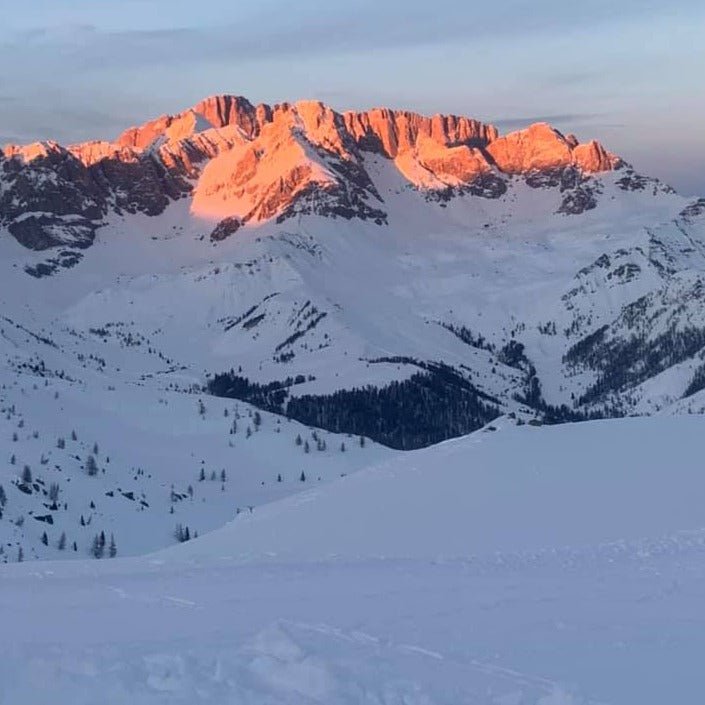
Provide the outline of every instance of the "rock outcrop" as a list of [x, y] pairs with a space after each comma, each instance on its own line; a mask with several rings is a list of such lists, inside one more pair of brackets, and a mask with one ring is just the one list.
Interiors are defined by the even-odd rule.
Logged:
[[606, 151], [599, 143], [592, 141], [586, 144], [578, 144], [575, 136], [566, 137], [546, 123], [536, 123], [523, 130], [517, 131], [494, 140], [485, 148], [498, 169], [506, 174], [524, 174], [536, 171], [543, 171], [572, 166], [576, 166], [584, 172], [591, 173], [610, 170], [619, 166], [620, 160]]

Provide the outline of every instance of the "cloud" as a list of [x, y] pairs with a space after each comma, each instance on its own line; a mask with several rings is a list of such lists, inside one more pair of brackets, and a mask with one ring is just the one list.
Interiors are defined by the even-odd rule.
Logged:
[[[33, 52], [35, 61], [46, 61], [50, 55], [72, 70], [90, 71], [112, 67], [131, 69], [136, 67], [219, 61], [242, 63], [266, 59], [300, 58], [331, 54], [374, 52], [427, 45], [485, 41], [493, 39], [594, 31], [606, 24], [638, 20], [674, 9], [654, 0], [598, 0], [572, 4], [568, 12], [563, 3], [548, 1], [505, 0], [501, 3], [470, 4], [463, 0], [446, 0], [442, 12], [422, 4], [396, 0], [380, 3], [375, 0], [359, 0], [355, 5], [330, 8], [330, 3], [309, 3], [301, 13], [274, 12], [265, 4], [263, 13], [241, 25], [236, 15], [226, 15], [222, 24], [210, 26], [190, 26], [112, 31], [89, 24], [26, 30], [0, 43], [0, 54]], [[561, 81], [585, 80], [590, 73], [566, 74]], [[681, 0], [680, 5], [697, 9], [698, 3]]]

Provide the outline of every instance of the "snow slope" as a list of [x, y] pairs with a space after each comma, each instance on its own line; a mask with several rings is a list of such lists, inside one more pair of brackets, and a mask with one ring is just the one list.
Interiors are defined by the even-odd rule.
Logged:
[[397, 457], [334, 483], [265, 506], [191, 545], [172, 549], [175, 556], [221, 555], [240, 560], [347, 560], [364, 557], [440, 560], [487, 558], [496, 553], [560, 551], [563, 546], [573, 549], [604, 543], [664, 537], [681, 529], [698, 529], [702, 523], [705, 482], [696, 439], [705, 431], [705, 421], [700, 415], [669, 420], [600, 421], [547, 427], [494, 425], [481, 432]]
[[6, 704], [171, 703], [305, 703], [563, 705], [696, 703], [705, 684], [698, 659], [705, 645], [703, 602], [705, 533], [701, 511], [705, 482], [697, 462], [704, 423], [701, 417], [660, 417], [537, 428], [505, 425], [396, 459], [306, 495], [262, 507], [211, 535], [149, 557], [2, 566], [0, 657], [0, 703]]

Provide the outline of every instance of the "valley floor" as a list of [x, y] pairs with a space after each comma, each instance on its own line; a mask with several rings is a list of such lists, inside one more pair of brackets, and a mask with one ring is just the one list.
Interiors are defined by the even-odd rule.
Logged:
[[[705, 482], [697, 458], [705, 423], [701, 417], [620, 420], [545, 428], [501, 428], [402, 456], [340, 481], [276, 502], [203, 538], [150, 556], [102, 561], [72, 561], [14, 564], [1, 566], [0, 703], [7, 705], [200, 703], [428, 705], [458, 703], [509, 705], [657, 704], [697, 702], [705, 687], [700, 658], [705, 648], [705, 527], [703, 504]], [[320, 518], [338, 511], [346, 499], [355, 508], [337, 524], [317, 525]], [[427, 512], [418, 513], [418, 494], [430, 499]], [[399, 527], [409, 537], [404, 549], [397, 539]], [[342, 549], [333, 557], [328, 546], [337, 543]], [[379, 523], [386, 503], [387, 528]]]

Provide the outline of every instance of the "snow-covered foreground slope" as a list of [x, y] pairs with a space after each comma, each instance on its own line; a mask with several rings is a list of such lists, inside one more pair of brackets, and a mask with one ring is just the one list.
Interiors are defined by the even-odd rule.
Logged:
[[140, 558], [1, 566], [0, 702], [10, 704], [282, 703], [569, 705], [696, 703], [705, 686], [698, 658], [705, 647], [705, 534], [702, 508], [705, 483], [698, 461], [705, 422], [699, 417], [660, 417], [541, 428], [505, 426], [410, 454], [304, 495], [259, 508], [217, 532], [174, 549]]
[[256, 513], [241, 515], [232, 523], [193, 544], [171, 550], [174, 556], [212, 556], [252, 560], [348, 560], [362, 557], [424, 559], [486, 558], [496, 553], [554, 552], [564, 546], [577, 549], [605, 542], [637, 540], [700, 527], [704, 520], [705, 479], [699, 450], [705, 422], [701, 416], [667, 419], [591, 422], [539, 428], [530, 426], [493, 428], [398, 457], [335, 482], [262, 507]]

